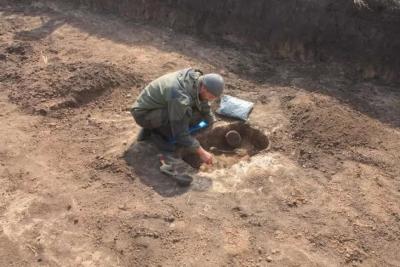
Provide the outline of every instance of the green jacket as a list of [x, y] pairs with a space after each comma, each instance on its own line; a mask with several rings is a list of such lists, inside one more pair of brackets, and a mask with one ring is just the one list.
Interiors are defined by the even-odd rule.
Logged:
[[178, 144], [194, 150], [200, 146], [199, 142], [189, 134], [189, 124], [192, 117], [193, 111], [197, 110], [212, 123], [214, 118], [209, 103], [199, 99], [199, 78], [202, 74], [201, 72], [190, 68], [182, 70], [164, 75], [153, 81], [145, 87], [132, 107], [134, 109], [142, 110], [167, 109], [172, 134]]

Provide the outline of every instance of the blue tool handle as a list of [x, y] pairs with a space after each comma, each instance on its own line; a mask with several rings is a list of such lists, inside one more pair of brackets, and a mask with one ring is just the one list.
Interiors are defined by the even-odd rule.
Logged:
[[197, 125], [195, 125], [189, 128], [189, 131], [191, 134], [195, 132], [205, 128], [208, 127], [208, 122], [204, 120], [200, 121]]
[[[208, 127], [209, 125], [207, 121], [205, 120], [201, 120], [199, 123], [189, 128], [189, 133], [192, 134], [200, 130]], [[174, 144], [176, 143], [176, 140], [173, 138], [167, 143]]]

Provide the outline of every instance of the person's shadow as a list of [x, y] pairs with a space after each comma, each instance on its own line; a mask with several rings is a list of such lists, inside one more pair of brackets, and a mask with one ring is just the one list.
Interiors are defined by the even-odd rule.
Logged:
[[178, 168], [180, 172], [184, 172], [190, 174], [193, 178], [192, 185], [184, 187], [180, 186], [170, 177], [160, 172], [160, 163], [159, 156], [160, 152], [152, 143], [145, 141], [147, 142], [134, 142], [123, 155], [126, 162], [132, 169], [134, 176], [138, 177], [142, 183], [154, 189], [159, 195], [166, 197], [171, 197], [183, 194], [189, 191], [207, 191], [212, 185], [212, 179], [197, 174], [197, 171], [188, 164], [182, 160], [178, 161]]

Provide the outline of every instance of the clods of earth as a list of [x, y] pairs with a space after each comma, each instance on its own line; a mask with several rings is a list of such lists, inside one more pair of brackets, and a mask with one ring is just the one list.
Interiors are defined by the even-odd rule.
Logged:
[[[333, 63], [297, 62], [278, 59], [239, 47], [228, 47], [224, 44], [212, 43], [163, 28], [133, 22], [53, 3], [36, 2], [0, 4], [0, 266], [303, 266], [399, 266], [400, 228], [400, 153], [400, 93], [396, 85], [373, 80], [360, 80], [347, 73], [348, 67]], [[162, 74], [193, 65], [207, 72], [220, 72], [226, 80], [226, 93], [256, 103], [248, 122], [221, 121], [197, 137], [215, 156], [215, 167], [191, 168], [194, 176], [192, 186], [182, 187], [160, 172], [159, 152], [151, 143], [134, 141], [139, 130], [128, 110], [145, 85]], [[227, 143], [225, 135], [232, 131], [239, 133], [240, 140], [234, 132]]]

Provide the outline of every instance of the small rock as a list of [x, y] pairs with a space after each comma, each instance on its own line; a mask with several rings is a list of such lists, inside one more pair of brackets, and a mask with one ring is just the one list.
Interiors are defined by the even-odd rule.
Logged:
[[273, 255], [274, 254], [277, 254], [281, 251], [277, 250], [275, 250], [275, 249], [271, 251]]
[[165, 217], [164, 220], [167, 222], [171, 223], [175, 221], [175, 218], [172, 216], [167, 216], [169, 217]]
[[248, 214], [242, 211], [239, 213], [239, 215], [241, 218], [245, 218], [248, 217]]
[[287, 202], [287, 206], [293, 208], [294, 207], [298, 207], [298, 204], [296, 200], [292, 200]]
[[127, 210], [127, 208], [126, 204], [122, 204], [124, 205], [120, 205], [117, 207], [121, 210], [125, 210], [123, 211]]
[[56, 54], [58, 54], [58, 51], [55, 49], [54, 48], [50, 48], [48, 51], [51, 53]]
[[37, 111], [39, 115], [44, 116], [46, 116], [48, 112], [46, 112], [48, 111], [44, 109], [40, 109]]
[[272, 257], [268, 256], [266, 258], [267, 263], [268, 262], [272, 262]]

